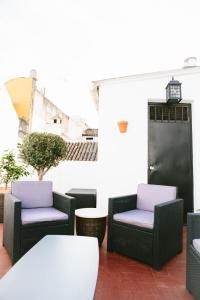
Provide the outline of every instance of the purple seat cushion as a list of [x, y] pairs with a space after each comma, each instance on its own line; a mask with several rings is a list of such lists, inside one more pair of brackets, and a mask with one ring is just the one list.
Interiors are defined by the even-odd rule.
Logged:
[[52, 207], [53, 205], [52, 181], [14, 181], [16, 182], [12, 182], [11, 190], [12, 194], [20, 200], [21, 200], [22, 208], [26, 208], [47, 207]]
[[154, 209], [155, 205], [159, 204], [176, 199], [176, 195], [177, 191], [176, 187], [172, 186], [155, 185], [149, 184], [140, 184], [138, 185], [137, 194], [137, 208], [143, 210], [151, 211], [154, 212]]
[[193, 245], [194, 247], [198, 252], [200, 255], [200, 239], [194, 239], [193, 241]]
[[22, 224], [29, 224], [34, 223], [45, 222], [63, 220], [68, 220], [68, 215], [52, 207], [47, 207], [45, 208], [40, 208], [22, 209], [21, 212], [21, 218]]
[[136, 210], [132, 210], [120, 213], [114, 214], [113, 219], [120, 222], [147, 228], [152, 229], [154, 225], [154, 213], [152, 212], [143, 210], [135, 209]]

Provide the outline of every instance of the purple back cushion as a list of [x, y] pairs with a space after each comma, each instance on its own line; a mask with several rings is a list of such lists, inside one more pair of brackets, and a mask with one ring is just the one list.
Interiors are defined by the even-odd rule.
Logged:
[[52, 181], [14, 181], [16, 182], [12, 182], [11, 191], [14, 196], [18, 198], [21, 202], [22, 208], [30, 208], [45, 207], [49, 207], [53, 206]]
[[138, 185], [137, 194], [137, 207], [138, 209], [150, 211], [154, 212], [154, 209], [155, 205], [159, 204], [176, 199], [177, 190], [176, 187], [172, 186], [155, 185], [149, 184], [140, 184]]

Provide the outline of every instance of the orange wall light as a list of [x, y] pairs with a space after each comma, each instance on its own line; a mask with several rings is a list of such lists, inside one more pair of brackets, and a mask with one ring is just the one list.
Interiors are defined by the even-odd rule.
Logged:
[[126, 133], [127, 131], [128, 125], [128, 121], [122, 120], [118, 122], [117, 122], [119, 130], [121, 133]]

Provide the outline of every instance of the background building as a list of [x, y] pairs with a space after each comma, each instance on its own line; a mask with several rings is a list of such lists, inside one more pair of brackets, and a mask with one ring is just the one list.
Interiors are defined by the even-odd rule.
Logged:
[[[61, 136], [67, 141], [67, 159], [56, 167], [51, 169], [45, 176], [45, 180], [52, 180], [54, 185], [54, 189], [60, 192], [65, 192], [73, 187], [97, 188], [97, 169], [97, 158], [98, 152], [97, 133], [97, 129], [89, 129], [85, 121], [80, 116], [72, 117], [68, 116], [48, 99], [45, 95], [45, 90], [37, 87], [36, 73], [33, 70], [28, 78], [18, 78], [12, 79], [5, 83], [0, 90], [0, 125], [1, 129], [0, 134], [1, 143], [0, 150], [0, 155], [3, 150], [17, 147], [17, 142], [20, 142], [26, 134], [34, 131], [41, 132], [51, 132]], [[21, 180], [33, 180], [38, 179], [36, 174], [32, 173]]]
[[4, 85], [1, 85], [0, 88], [0, 157], [6, 149], [11, 149], [16, 150], [17, 146], [18, 134], [19, 120], [15, 110], [13, 107], [12, 102], [6, 90]]
[[[199, 133], [200, 123], [199, 113], [200, 109], [200, 92], [199, 88], [200, 74], [200, 67], [196, 65], [196, 61], [194, 58], [186, 60], [183, 68], [163, 71], [102, 80], [93, 83], [95, 98], [94, 100], [99, 110], [98, 168], [99, 183], [98, 190], [98, 204], [107, 209], [109, 197], [136, 193], [138, 184], [147, 182], [160, 184], [159, 179], [163, 178], [162, 184], [180, 186], [179, 192], [179, 196], [188, 200], [185, 206], [185, 212], [198, 209], [200, 208], [200, 160], [199, 152], [200, 146], [200, 137]], [[166, 87], [172, 77], [182, 83], [182, 99], [180, 103], [171, 105], [167, 105], [166, 100]], [[119, 120], [124, 120], [128, 122], [128, 129], [126, 133], [120, 133], [118, 126]], [[163, 150], [162, 155], [155, 157], [159, 150]], [[152, 134], [152, 128], [157, 129], [156, 134]]]
[[45, 88], [38, 89], [37, 84], [36, 71], [32, 70], [29, 77], [21, 77], [9, 80], [5, 84], [6, 88], [14, 106], [16, 112], [19, 119], [19, 138], [22, 139], [25, 134], [36, 131], [39, 132], [49, 132], [57, 134], [61, 136], [66, 140], [81, 140], [83, 131], [89, 127], [82, 118], [78, 117], [71, 117], [67, 115], [47, 98], [45, 95]]

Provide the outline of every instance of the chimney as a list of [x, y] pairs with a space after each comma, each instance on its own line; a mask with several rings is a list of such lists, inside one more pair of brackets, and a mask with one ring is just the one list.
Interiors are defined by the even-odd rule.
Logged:
[[189, 57], [184, 60], [184, 64], [183, 68], [186, 68], [197, 67], [197, 57]]
[[29, 74], [29, 77], [32, 78], [36, 80], [37, 78], [37, 71], [34, 69], [32, 69]]

